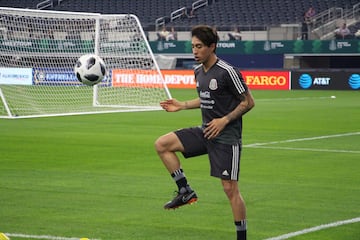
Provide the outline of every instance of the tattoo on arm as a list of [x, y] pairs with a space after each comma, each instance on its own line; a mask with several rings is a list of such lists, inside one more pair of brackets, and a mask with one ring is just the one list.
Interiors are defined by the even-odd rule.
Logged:
[[252, 96], [250, 92], [243, 93], [240, 97], [241, 102], [240, 103], [234, 110], [227, 115], [226, 116], [229, 121], [230, 122], [241, 117], [242, 116], [254, 107], [254, 101]]

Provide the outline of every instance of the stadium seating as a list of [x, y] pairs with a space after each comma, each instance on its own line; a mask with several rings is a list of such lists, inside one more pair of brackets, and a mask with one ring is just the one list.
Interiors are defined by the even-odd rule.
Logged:
[[168, 1], [158, 0], [151, 0], [153, 1], [145, 0], [128, 1], [122, 0], [92, 1], [84, 0], [64, 0], [63, 3], [55, 7], [56, 10], [60, 10], [90, 12], [97, 12], [106, 14], [125, 13], [130, 13], [134, 14], [138, 16], [142, 24], [145, 28], [153, 27], [155, 24], [155, 20], [160, 17], [169, 16], [171, 12], [183, 7], [187, 6], [191, 6], [192, 0], [172, 0]]
[[24, 8], [35, 9], [37, 4], [42, 1], [40, 0], [0, 0], [0, 6], [3, 7], [7, 7]]
[[[300, 23], [303, 14], [310, 6], [311, 3], [318, 13], [332, 7], [338, 7], [346, 9], [351, 9], [359, 0], [320, 0], [314, 1], [300, 0], [296, 1], [286, 0], [274, 0], [270, 1], [254, 0], [209, 0], [209, 5], [195, 10], [195, 18], [179, 18], [168, 24], [171, 26], [176, 26], [178, 30], [187, 29], [192, 25], [201, 23], [205, 23], [214, 26], [222, 30], [230, 30], [235, 25], [244, 27], [247, 29], [253, 29], [267, 25], [275, 25], [285, 23]], [[138, 16], [145, 30], [154, 30], [156, 18], [165, 17], [168, 23], [171, 12], [180, 8], [185, 7], [189, 9], [196, 0], [135, 0], [113, 0], [99, 1], [77, 0], [63, 0], [61, 4], [55, 7], [53, 10], [68, 11], [96, 12], [109, 14], [118, 13], [132, 13]], [[27, 8], [35, 8], [37, 3], [41, 2], [41, 0], [10, 0], [0, 0], [0, 6], [9, 6]]]
[[352, 38], [360, 39], [360, 35], [356, 36], [356, 34], [355, 36], [356, 32], [360, 30], [360, 22], [357, 22], [356, 24], [349, 26], [349, 29], [351, 33]]
[[[274, 25], [290, 23], [297, 23], [301, 22], [303, 14], [310, 6], [309, 1], [302, 0], [296, 1], [272, 0], [273, 1], [251, 0], [228, 0], [224, 1], [217, 1], [205, 8], [198, 9], [195, 13], [196, 17], [186, 21], [175, 23], [172, 24], [177, 25], [189, 26], [189, 24], [207, 23], [223, 30], [230, 30], [235, 25], [242, 26], [248, 29], [260, 26], [269, 25]], [[357, 0], [325, 0], [323, 1], [313, 1], [312, 5], [318, 13], [333, 7], [350, 8], [358, 2]]]

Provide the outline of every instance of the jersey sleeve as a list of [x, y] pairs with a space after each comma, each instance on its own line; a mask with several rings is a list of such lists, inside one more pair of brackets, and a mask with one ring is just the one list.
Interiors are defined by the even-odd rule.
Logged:
[[248, 91], [248, 87], [245, 82], [240, 71], [238, 69], [234, 68], [229, 68], [227, 72], [228, 72], [228, 82], [233, 93], [237, 95], [240, 95]]

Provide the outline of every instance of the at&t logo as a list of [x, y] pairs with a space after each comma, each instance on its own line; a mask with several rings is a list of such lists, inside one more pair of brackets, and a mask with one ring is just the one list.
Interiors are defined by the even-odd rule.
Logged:
[[349, 85], [351, 88], [357, 90], [355, 89], [360, 89], [360, 75], [358, 74], [352, 74], [349, 79], [348, 81]]
[[312, 83], [312, 77], [308, 74], [302, 74], [299, 79], [298, 81], [300, 86], [305, 89], [309, 89], [307, 88], [311, 87]]
[[311, 87], [312, 85], [323, 86], [329, 86], [330, 84], [331, 78], [327, 76], [325, 77], [314, 77], [314, 79], [308, 74], [302, 74], [299, 79], [299, 84], [302, 88], [306, 89]]

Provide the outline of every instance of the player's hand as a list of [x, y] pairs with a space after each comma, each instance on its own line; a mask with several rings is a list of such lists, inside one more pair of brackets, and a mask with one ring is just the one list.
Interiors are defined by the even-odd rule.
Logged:
[[221, 118], [218, 118], [214, 119], [210, 122], [206, 124], [206, 126], [204, 130], [204, 137], [208, 139], [210, 139], [214, 138], [220, 134], [220, 133], [225, 127], [228, 123], [229, 122], [227, 118], [225, 117]]
[[172, 98], [174, 99], [168, 99], [164, 101], [161, 101], [160, 104], [161, 107], [168, 112], [174, 112], [178, 111], [182, 109], [182, 103], [176, 99]]

